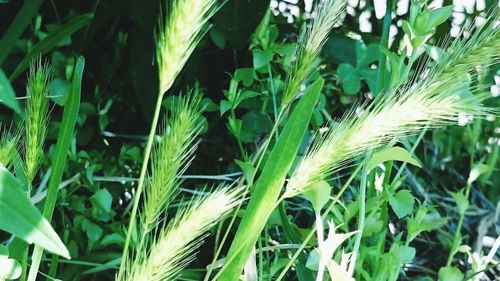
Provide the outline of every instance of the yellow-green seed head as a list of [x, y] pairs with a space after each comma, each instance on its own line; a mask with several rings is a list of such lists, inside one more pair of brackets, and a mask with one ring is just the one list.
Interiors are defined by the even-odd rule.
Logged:
[[43, 147], [47, 130], [48, 114], [48, 99], [47, 97], [52, 76], [50, 75], [51, 69], [49, 65], [42, 62], [41, 57], [32, 62], [29, 73], [26, 91], [27, 91], [26, 114], [25, 131], [26, 129], [25, 146], [25, 154], [26, 174], [29, 181], [33, 181], [43, 157]]
[[172, 0], [167, 6], [167, 16], [165, 20], [160, 17], [159, 26], [159, 32], [157, 35], [157, 61], [159, 69], [160, 93], [164, 93], [169, 89], [184, 66], [194, 49], [208, 29], [208, 20], [217, 10], [220, 6], [219, 0]]

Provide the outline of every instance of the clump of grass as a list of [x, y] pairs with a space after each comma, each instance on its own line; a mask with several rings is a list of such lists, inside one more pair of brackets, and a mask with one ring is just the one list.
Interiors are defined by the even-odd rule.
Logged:
[[196, 46], [208, 30], [210, 28], [207, 24], [208, 19], [217, 11], [221, 4], [218, 0], [175, 0], [171, 1], [167, 1], [167, 10], [169, 13], [165, 22], [160, 16], [159, 31], [157, 35], [157, 61], [159, 69], [160, 93], [166, 92], [170, 87], [182, 69]]
[[333, 28], [345, 15], [346, 0], [322, 0], [317, 6], [314, 12], [314, 18], [310, 26], [301, 34], [298, 47], [295, 56], [295, 61], [292, 65], [287, 74], [285, 91], [283, 97], [282, 106], [285, 107], [294, 99], [299, 92], [300, 86], [309, 78], [312, 73], [318, 66], [320, 53], [327, 39], [329, 34]]
[[[475, 79], [474, 69], [479, 65], [486, 67], [499, 62], [500, 56], [500, 30], [491, 25], [487, 25], [476, 31], [468, 41], [457, 39], [451, 44], [450, 51], [442, 56], [436, 64], [431, 66], [427, 71], [415, 76], [413, 83], [409, 83], [387, 93], [382, 94], [370, 105], [359, 114], [354, 111], [349, 112], [339, 123], [331, 124], [330, 131], [316, 142], [301, 162], [287, 185], [284, 197], [291, 197], [303, 192], [306, 187], [316, 181], [323, 179], [332, 173], [344, 167], [347, 162], [371, 148], [376, 148], [394, 138], [399, 138], [418, 131], [425, 126], [437, 127], [456, 123], [459, 115], [483, 116], [489, 111], [480, 102], [488, 96], [484, 92], [484, 88], [480, 86], [470, 87], [471, 81]], [[498, 19], [497, 13], [492, 23]]]
[[38, 58], [33, 61], [30, 67], [26, 90], [27, 94], [25, 130], [26, 135], [25, 140], [25, 153], [26, 175], [29, 182], [33, 181], [43, 157], [43, 147], [46, 135], [48, 119], [48, 99], [47, 97], [50, 83], [52, 79], [51, 68], [47, 63], [42, 63], [42, 59]]
[[173, 110], [175, 113], [169, 116], [163, 127], [161, 141], [153, 148], [152, 161], [152, 176], [150, 182], [146, 184], [144, 193], [143, 230], [147, 232], [154, 228], [159, 221], [159, 217], [165, 210], [172, 199], [178, 192], [178, 176], [182, 174], [189, 163], [192, 155], [197, 146], [196, 141], [196, 137], [200, 131], [201, 127], [201, 115], [200, 96], [197, 92], [193, 97], [181, 97], [175, 104]]
[[211, 228], [216, 223], [222, 219], [241, 202], [242, 194], [242, 189], [227, 186], [220, 188], [208, 195], [195, 198], [186, 206], [180, 208], [170, 224], [160, 231], [158, 238], [152, 243], [150, 251], [138, 261], [137, 260], [131, 265], [130, 275], [128, 280], [140, 281], [171, 280], [175, 279], [180, 270], [186, 266], [192, 260], [192, 256], [201, 243], [203, 238], [203, 234]]

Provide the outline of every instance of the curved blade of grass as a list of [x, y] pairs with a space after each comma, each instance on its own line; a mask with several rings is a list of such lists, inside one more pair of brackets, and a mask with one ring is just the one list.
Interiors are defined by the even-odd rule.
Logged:
[[20, 11], [19, 11], [0, 41], [0, 65], [1, 65], [12, 49], [17, 41], [20, 37], [31, 20], [38, 10], [43, 1], [44, 0], [25, 0], [23, 5]]
[[225, 264], [215, 279], [230, 281], [238, 280], [245, 263], [250, 255], [253, 246], [258, 239], [270, 215], [275, 207], [287, 174], [297, 153], [300, 144], [305, 133], [314, 108], [324, 83], [323, 79], [317, 79], [310, 87], [301, 99], [291, 115], [285, 126], [264, 167], [262, 174], [256, 183], [249, 203], [230, 248]]
[[42, 215], [36, 207], [30, 201], [22, 187], [22, 183], [18, 180], [4, 167], [0, 164], [0, 229], [4, 230], [29, 243], [35, 243], [37, 246], [62, 256], [69, 258], [69, 252], [57, 234], [46, 219]]
[[93, 18], [93, 14], [84, 14], [73, 19], [68, 22], [64, 25], [59, 27], [52, 32], [45, 38], [32, 47], [30, 52], [24, 57], [10, 76], [8, 80], [12, 81], [15, 79], [29, 66], [32, 59], [40, 55], [42, 55], [48, 52], [58, 45], [61, 41], [75, 32], [89, 24]]
[[[46, 219], [50, 222], [53, 213], [58, 193], [58, 187], [61, 181], [66, 162], [67, 154], [76, 124], [80, 103], [82, 78], [84, 66], [84, 57], [79, 57], [77, 61], [73, 77], [71, 91], [65, 105], [60, 129], [58, 135], [54, 160], [52, 167], [52, 173], [49, 181], [47, 197], [44, 205], [43, 214]], [[35, 281], [38, 270], [43, 253], [43, 249], [39, 247], [35, 247], [32, 258], [32, 263], [27, 280]]]

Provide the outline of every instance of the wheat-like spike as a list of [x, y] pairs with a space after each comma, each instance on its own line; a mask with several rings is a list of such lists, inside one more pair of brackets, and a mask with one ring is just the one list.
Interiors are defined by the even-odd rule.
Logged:
[[142, 224], [144, 232], [149, 232], [156, 226], [159, 221], [159, 217], [167, 207], [171, 200], [178, 192], [179, 177], [186, 169], [197, 146], [196, 141], [196, 137], [200, 131], [201, 127], [201, 95], [196, 93], [193, 95], [189, 95], [185, 97], [181, 97], [175, 102], [173, 112], [165, 123], [160, 142], [153, 148], [151, 179], [146, 185], [144, 193], [144, 208], [142, 212]]
[[25, 141], [25, 153], [26, 175], [29, 182], [33, 181], [43, 157], [43, 147], [46, 135], [48, 119], [48, 99], [47, 97], [51, 80], [52, 80], [51, 67], [46, 63], [42, 63], [42, 58], [37, 58], [31, 64], [27, 84], [26, 120], [25, 125], [26, 136]]
[[160, 93], [166, 92], [170, 87], [182, 69], [196, 46], [208, 30], [208, 19], [218, 10], [222, 3], [218, 0], [167, 0], [167, 17], [165, 21], [160, 15], [159, 24], [159, 31], [157, 35], [157, 61], [159, 69]]
[[19, 141], [21, 138], [21, 130], [19, 129], [12, 130], [5, 127], [4, 129], [0, 124], [0, 132], [1, 130], [0, 139], [0, 162], [3, 166], [8, 168], [12, 162], [17, 148], [19, 147]]
[[[457, 117], [462, 114], [469, 116], [483, 116], [491, 110], [486, 108], [479, 103], [489, 95], [484, 92], [486, 85], [470, 87], [470, 83], [475, 77], [474, 71], [478, 66], [487, 67], [500, 61], [500, 30], [495, 24], [498, 20], [498, 13], [494, 13], [491, 25], [487, 25], [475, 31], [468, 41], [457, 39], [451, 45], [450, 52], [442, 56], [436, 64], [431, 66], [427, 71], [415, 77], [414, 82], [379, 96], [371, 105], [366, 108], [357, 117], [355, 111], [350, 111], [341, 122], [333, 125], [329, 132], [315, 143], [297, 168], [287, 185], [284, 197], [291, 197], [303, 192], [308, 185], [327, 176], [343, 167], [348, 162], [370, 148], [377, 148], [389, 140], [417, 132], [425, 126], [437, 127], [457, 123]], [[478, 94], [474, 97], [471, 93]]]
[[203, 236], [213, 225], [219, 221], [241, 202], [242, 198], [242, 189], [228, 186], [220, 188], [208, 195], [195, 198], [186, 206], [181, 208], [171, 223], [161, 231], [157, 239], [152, 244], [150, 252], [141, 261], [130, 264], [130, 274], [128, 280], [139, 281], [174, 280], [176, 275], [193, 260], [193, 255], [203, 240]]
[[309, 77], [318, 66], [320, 53], [327, 39], [330, 32], [337, 23], [344, 17], [346, 4], [346, 0], [322, 0], [317, 6], [314, 13], [315, 17], [312, 21], [311, 25], [303, 31], [300, 37], [299, 44], [295, 55], [295, 59], [287, 74], [285, 90], [281, 106], [285, 107], [294, 99], [299, 92], [300, 87]]

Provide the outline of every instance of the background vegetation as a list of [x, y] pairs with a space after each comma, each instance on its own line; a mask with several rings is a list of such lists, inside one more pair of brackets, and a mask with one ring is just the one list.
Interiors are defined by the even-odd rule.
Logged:
[[[51, 224], [69, 251], [71, 260], [45, 255], [42, 259], [39, 278], [70, 280], [114, 280], [122, 253], [136, 184], [141, 168], [145, 143], [159, 90], [158, 70], [155, 61], [155, 32], [162, 3], [158, 1], [125, 0], [69, 1], [0, 1], [0, 34], [4, 34], [25, 4], [36, 11], [19, 38], [13, 38], [10, 50], [0, 49], [1, 83], [12, 86], [22, 109], [29, 63], [38, 52], [52, 64], [53, 80], [48, 94], [51, 98], [43, 161], [32, 179], [31, 201], [43, 210], [49, 173], [54, 167], [64, 102], [71, 95], [79, 55], [85, 57], [80, 108], [76, 121], [75, 135], [71, 137], [60, 189]], [[367, 214], [361, 249], [364, 270], [356, 270], [359, 280], [396, 280], [390, 276], [376, 275], [393, 270], [382, 266], [397, 263], [398, 280], [461, 280], [487, 255], [500, 233], [500, 174], [498, 170], [500, 119], [491, 114], [469, 122], [468, 116], [459, 116], [458, 125], [409, 136], [399, 145], [410, 152], [417, 166], [393, 162], [363, 178], [350, 166], [331, 177], [328, 182], [337, 191], [354, 175], [341, 201], [327, 216], [348, 222], [337, 229], [343, 233], [356, 229], [358, 187], [365, 178], [368, 189]], [[207, 186], [233, 182], [253, 168], [248, 164], [254, 152], [270, 133], [277, 118], [274, 106], [280, 102], [289, 64], [292, 60], [301, 28], [311, 18], [312, 5], [310, 1], [229, 0], [210, 20], [212, 27], [201, 40], [163, 100], [162, 109], [175, 112], [178, 94], [201, 88], [204, 112], [199, 118], [201, 140], [192, 163], [184, 174], [181, 192], [187, 198], [206, 191]], [[313, 72], [311, 82], [320, 77], [325, 81], [317, 104], [313, 111], [310, 128], [299, 149], [299, 155], [303, 155], [314, 134], [333, 119], [341, 117], [348, 109], [374, 99], [380, 88], [376, 67], [382, 54], [379, 45], [384, 28], [384, 10], [371, 1], [348, 1], [347, 14], [340, 25], [334, 28], [321, 51], [321, 62]], [[312, 228], [315, 218], [314, 207], [303, 195], [286, 200], [284, 214], [287, 226], [278, 211], [272, 214], [258, 243], [259, 255], [260, 280], [276, 278]], [[458, 31], [468, 24], [479, 21], [489, 10], [498, 13], [498, 1], [472, 1], [464, 7], [455, 3], [452, 14], [436, 27], [424, 49], [430, 54], [441, 51], [437, 46], [449, 45], [449, 36], [465, 36]], [[229, 221], [225, 221], [211, 229], [212, 236], [205, 241], [190, 266], [180, 273], [187, 280], [202, 280]], [[404, 37], [403, 20], [408, 19], [410, 1], [387, 1], [395, 6], [388, 41], [400, 42]], [[481, 81], [489, 86], [483, 90], [494, 97], [484, 102], [491, 108], [499, 107], [500, 75], [498, 61], [481, 74]], [[301, 264], [285, 275], [285, 280], [311, 280], [299, 272], [317, 271], [317, 263], [311, 255], [297, 258]], [[4, 104], [1, 108], [0, 121], [4, 128], [23, 122], [21, 116]], [[494, 280], [499, 268], [489, 265], [483, 278]], [[187, 200], [180, 197], [171, 202], [168, 213], [172, 213]], [[391, 182], [381, 176], [390, 168], [396, 175]], [[0, 231], [0, 242], [11, 243], [11, 235]], [[451, 0], [433, 2], [430, 8], [451, 5]], [[290, 228], [299, 236], [300, 242], [288, 238]], [[227, 240], [222, 249], [225, 254], [231, 245]], [[457, 223], [462, 233], [456, 243]], [[391, 193], [376, 193], [383, 186]], [[313, 239], [306, 247], [312, 249], [317, 242]], [[396, 53], [399, 46], [395, 43], [389, 50]], [[2, 38], [1, 47], [8, 45], [8, 39]], [[449, 271], [439, 271], [447, 265]]]

